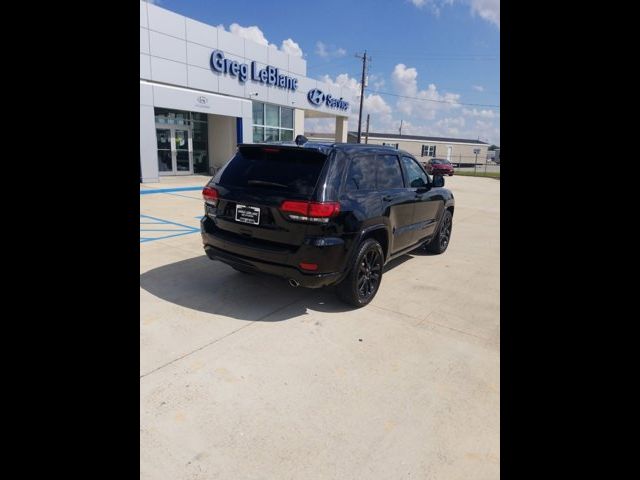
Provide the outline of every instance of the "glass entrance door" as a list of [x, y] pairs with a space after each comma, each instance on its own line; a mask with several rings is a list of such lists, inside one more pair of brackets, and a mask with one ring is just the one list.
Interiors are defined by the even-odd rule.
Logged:
[[192, 157], [191, 138], [190, 131], [186, 129], [174, 129], [174, 138], [176, 151], [175, 174], [189, 174], [193, 173], [192, 162]]
[[156, 131], [158, 156], [158, 166], [160, 175], [186, 175], [193, 174], [193, 155], [192, 136], [191, 129], [183, 126], [177, 126], [157, 125]]
[[166, 128], [157, 128], [156, 130], [158, 157], [158, 166], [160, 175], [170, 173], [173, 171], [172, 162], [172, 153], [171, 130]]

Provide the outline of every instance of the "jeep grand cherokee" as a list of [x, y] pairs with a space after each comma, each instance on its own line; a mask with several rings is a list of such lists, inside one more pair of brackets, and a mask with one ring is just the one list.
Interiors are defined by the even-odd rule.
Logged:
[[287, 279], [291, 285], [313, 288], [336, 285], [337, 296], [354, 307], [364, 307], [373, 299], [380, 285], [385, 263], [423, 245], [428, 251], [439, 254], [446, 251], [451, 235], [454, 200], [452, 193], [444, 187], [444, 178], [436, 175], [432, 180], [411, 154], [390, 147], [356, 144], [328, 144], [308, 142], [301, 145], [269, 144], [240, 144], [235, 155], [210, 181], [203, 190], [205, 214], [201, 221], [201, 232], [205, 251], [209, 258], [222, 261], [242, 272], [262, 272]]

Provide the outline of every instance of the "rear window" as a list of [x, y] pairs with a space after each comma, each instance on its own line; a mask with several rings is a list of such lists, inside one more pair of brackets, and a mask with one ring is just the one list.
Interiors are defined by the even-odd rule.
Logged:
[[322, 153], [300, 149], [291, 150], [274, 147], [243, 147], [238, 152], [221, 173], [217, 182], [225, 186], [273, 190], [304, 195], [312, 195], [327, 157]]

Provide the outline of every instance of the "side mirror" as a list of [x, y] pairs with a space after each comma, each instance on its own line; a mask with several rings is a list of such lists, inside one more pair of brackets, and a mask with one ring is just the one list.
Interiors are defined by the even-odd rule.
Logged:
[[444, 177], [440, 175], [434, 175], [433, 178], [432, 186], [437, 188], [438, 187], [444, 187], [445, 184]]

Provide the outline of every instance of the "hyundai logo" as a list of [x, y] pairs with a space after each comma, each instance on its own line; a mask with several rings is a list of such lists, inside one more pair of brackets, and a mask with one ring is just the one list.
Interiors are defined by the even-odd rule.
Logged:
[[324, 101], [325, 99], [325, 95], [321, 90], [317, 89], [313, 89], [308, 92], [308, 98], [309, 102], [316, 106], [320, 106]]
[[208, 103], [208, 99], [207, 98], [203, 96], [200, 96], [197, 98], [197, 102], [204, 105]]
[[333, 108], [338, 109], [345, 111], [349, 110], [349, 103], [342, 98], [338, 99], [334, 97], [330, 94], [325, 94], [320, 90], [316, 88], [309, 91], [308, 94], [308, 99], [311, 104], [318, 107], [324, 104], [329, 108]]

